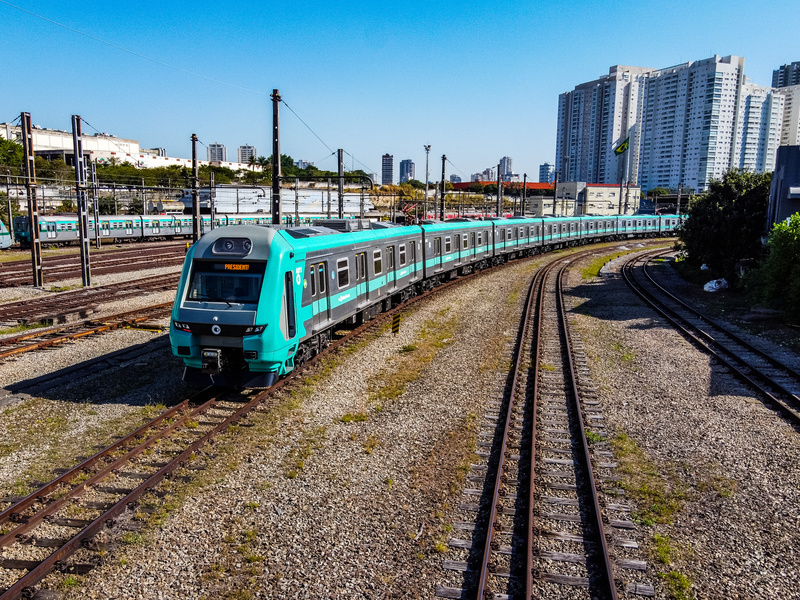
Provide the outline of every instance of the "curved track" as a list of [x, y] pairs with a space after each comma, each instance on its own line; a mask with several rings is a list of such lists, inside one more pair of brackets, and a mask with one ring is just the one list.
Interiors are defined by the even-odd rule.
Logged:
[[[796, 426], [800, 426], [800, 372], [785, 364], [749, 343], [716, 321], [701, 313], [657, 283], [647, 270], [647, 263], [656, 255], [665, 253], [656, 251], [632, 258], [624, 263], [622, 272], [626, 282], [645, 302], [665, 318], [691, 342], [705, 352], [713, 356], [730, 369], [741, 379], [755, 388], [784, 416]], [[640, 269], [636, 268], [637, 263], [642, 263]]]

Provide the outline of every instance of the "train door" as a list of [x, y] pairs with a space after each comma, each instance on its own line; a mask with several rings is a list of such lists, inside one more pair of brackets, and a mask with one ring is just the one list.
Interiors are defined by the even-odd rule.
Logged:
[[387, 249], [386, 260], [387, 258], [387, 285], [389, 289], [396, 287], [396, 272], [395, 268], [396, 262], [395, 250], [395, 246], [388, 246]]
[[312, 321], [314, 331], [317, 331], [320, 326], [329, 320], [329, 306], [327, 288], [326, 263], [322, 262], [311, 265], [310, 269], [309, 278], [311, 287], [312, 309]]
[[433, 250], [434, 266], [435, 271], [441, 270], [442, 266], [442, 238], [437, 236], [434, 240]]
[[133, 221], [131, 220], [126, 220], [125, 223], [125, 228], [126, 234], [131, 235], [133, 234]]
[[55, 239], [57, 236], [57, 224], [54, 222], [46, 222], [46, 237], [49, 239]]
[[107, 221], [101, 221], [100, 225], [101, 229], [101, 236], [110, 236], [110, 223]]
[[181, 219], [176, 217], [174, 220], [174, 234], [178, 234], [182, 233], [182, 223]]
[[369, 279], [367, 283], [368, 293], [368, 299], [372, 299], [377, 298], [380, 294], [380, 277], [383, 273], [383, 255], [382, 250], [379, 249], [372, 252], [373, 273], [373, 277]]
[[[370, 294], [368, 276], [366, 264], [366, 255], [365, 251], [360, 253], [356, 253], [354, 258], [355, 272], [355, 278], [356, 294], [357, 298], [363, 294], [366, 300], [369, 300]], [[360, 305], [362, 299], [358, 298], [359, 303]]]
[[472, 248], [473, 258], [476, 253], [477, 253], [476, 232], [471, 232], [470, 235], [470, 247]]

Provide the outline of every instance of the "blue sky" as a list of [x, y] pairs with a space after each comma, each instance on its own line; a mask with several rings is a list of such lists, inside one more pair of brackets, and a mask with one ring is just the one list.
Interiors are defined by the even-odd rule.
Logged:
[[[67, 3], [46, 1], [0, 0], [0, 60], [5, 76], [0, 88], [0, 122], [15, 120], [25, 110], [39, 126], [69, 130], [71, 114], [79, 114], [89, 123], [84, 132], [97, 130], [139, 140], [143, 147], [165, 147], [171, 156], [190, 157], [192, 132], [204, 143], [223, 142], [234, 161], [236, 147], [249, 142], [264, 156], [271, 154], [271, 91], [274, 87], [311, 130], [283, 106], [281, 113], [281, 152], [336, 170], [330, 150], [345, 149], [349, 166], [379, 172], [382, 153], [395, 155], [395, 177], [401, 159], [412, 158], [418, 179], [424, 179], [424, 144], [431, 144], [431, 180], [440, 179], [442, 153], [448, 156], [447, 172], [465, 177], [496, 164], [502, 156], [512, 156], [514, 170], [536, 181], [540, 162], [553, 161], [557, 95], [607, 72], [612, 64], [665, 67], [718, 54], [745, 56], [745, 73], [757, 84], [770, 86], [772, 69], [800, 59], [799, 0], [769, 2], [717, 1], [525, 2], [421, 2], [277, 3], [161, 2], [137, 1]], [[136, 56], [23, 12], [21, 8], [170, 66]]]

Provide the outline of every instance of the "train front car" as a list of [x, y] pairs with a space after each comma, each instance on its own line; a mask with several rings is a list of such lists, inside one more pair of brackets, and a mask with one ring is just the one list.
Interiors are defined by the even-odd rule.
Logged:
[[296, 349], [294, 325], [294, 286], [292, 273], [285, 274], [281, 264], [292, 256], [291, 248], [274, 229], [252, 226], [242, 226], [234, 228], [220, 228], [204, 236], [188, 251], [173, 308], [170, 338], [173, 354], [183, 359], [185, 367], [184, 380], [193, 383], [248, 388], [259, 388], [271, 386], [280, 375], [285, 374], [285, 361]]

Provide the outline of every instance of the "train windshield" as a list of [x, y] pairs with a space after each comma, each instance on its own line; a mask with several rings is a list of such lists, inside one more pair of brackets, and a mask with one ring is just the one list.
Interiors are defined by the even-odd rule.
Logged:
[[237, 303], [257, 303], [259, 298], [266, 263], [211, 262], [199, 261], [193, 264], [186, 300], [194, 301]]

